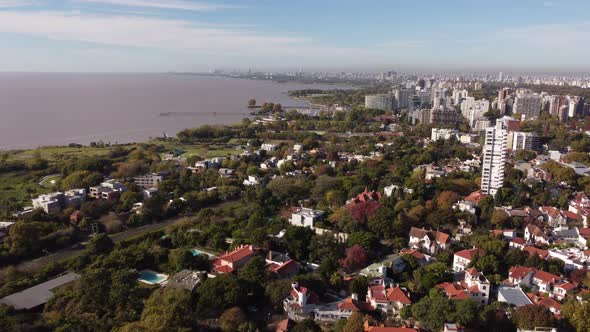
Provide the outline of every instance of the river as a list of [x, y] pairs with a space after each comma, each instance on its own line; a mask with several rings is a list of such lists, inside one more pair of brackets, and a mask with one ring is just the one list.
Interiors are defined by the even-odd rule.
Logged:
[[[288, 83], [206, 76], [167, 74], [56, 74], [0, 73], [0, 150], [29, 148], [52, 145], [65, 145], [72, 143], [88, 144], [93, 141], [123, 143], [144, 141], [152, 137], [160, 137], [164, 134], [174, 135], [181, 130], [206, 124], [229, 124], [238, 122], [249, 114], [246, 105], [250, 98], [254, 98], [259, 102], [277, 102], [289, 106], [306, 106], [305, 101], [288, 98], [286, 91], [307, 88], [335, 88], [328, 85]], [[167, 116], [160, 114], [174, 111], [177, 115]]]

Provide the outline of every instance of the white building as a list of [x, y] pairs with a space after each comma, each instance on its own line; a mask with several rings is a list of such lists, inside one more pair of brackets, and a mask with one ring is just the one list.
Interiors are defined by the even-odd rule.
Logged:
[[507, 132], [502, 123], [497, 121], [496, 127], [487, 127], [485, 134], [485, 143], [483, 149], [481, 189], [484, 194], [488, 194], [495, 195], [498, 189], [503, 186], [504, 176], [504, 168], [506, 153]]
[[530, 132], [512, 132], [512, 142], [511, 147], [513, 151], [520, 150], [538, 150], [540, 145], [539, 141], [539, 137], [537, 134]]
[[151, 173], [135, 177], [134, 179], [134, 183], [139, 186], [145, 188], [149, 188], [158, 187], [160, 183], [161, 182], [167, 177], [168, 173], [166, 172], [161, 172], [157, 173]]
[[308, 227], [314, 228], [314, 223], [319, 220], [323, 218], [325, 213], [323, 211], [306, 208], [300, 208], [292, 213], [291, 220], [290, 218], [289, 222], [293, 226]]
[[270, 152], [271, 152], [275, 151], [278, 147], [278, 145], [277, 144], [269, 143], [263, 143], [260, 148], [265, 151]]
[[431, 139], [432, 141], [436, 141], [440, 139], [444, 140], [448, 140], [452, 137], [454, 137], [458, 138], [459, 132], [458, 134], [458, 130], [454, 129], [440, 128], [432, 128], [431, 131]]

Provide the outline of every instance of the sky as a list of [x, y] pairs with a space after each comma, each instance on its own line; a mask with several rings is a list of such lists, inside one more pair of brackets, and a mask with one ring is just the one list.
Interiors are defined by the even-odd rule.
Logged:
[[133, 72], [206, 71], [211, 69], [272, 70], [380, 71], [384, 70], [417, 71], [473, 70], [586, 71], [590, 69], [590, 0], [502, 0], [490, 1], [468, 0], [357, 0], [223, 0], [0, 0], [0, 71], [53, 72]]

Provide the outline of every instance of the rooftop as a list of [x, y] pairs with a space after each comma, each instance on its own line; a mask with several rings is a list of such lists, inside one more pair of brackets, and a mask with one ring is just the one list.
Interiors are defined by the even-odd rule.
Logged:
[[57, 288], [67, 284], [80, 278], [80, 275], [72, 272], [66, 274], [48, 281], [24, 290], [18, 293], [15, 293], [0, 299], [0, 303], [12, 306], [17, 310], [26, 309], [26, 310], [34, 308], [46, 303], [54, 294], [53, 291]]

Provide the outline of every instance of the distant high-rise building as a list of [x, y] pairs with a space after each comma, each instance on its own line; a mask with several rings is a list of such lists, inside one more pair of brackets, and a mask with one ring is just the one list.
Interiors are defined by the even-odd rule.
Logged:
[[534, 117], [537, 117], [540, 113], [542, 105], [542, 99], [541, 95], [529, 93], [524, 94], [518, 94], [515, 100], [513, 108], [513, 113], [517, 113], [526, 116], [527, 119]]
[[497, 121], [495, 126], [486, 128], [485, 133], [485, 143], [483, 149], [481, 188], [482, 192], [486, 194], [495, 195], [498, 189], [503, 186], [504, 176], [504, 167], [506, 155], [507, 131], [501, 121]]
[[446, 108], [442, 106], [438, 108], [433, 108], [430, 113], [430, 119], [429, 123], [435, 125], [454, 126], [458, 125], [461, 121], [461, 117], [459, 113], [455, 109], [451, 108]]
[[408, 108], [409, 104], [409, 98], [413, 95], [415, 94], [415, 89], [404, 88], [399, 86], [393, 89], [393, 94], [395, 98], [397, 104], [397, 108]]
[[390, 111], [394, 109], [395, 99], [394, 95], [388, 94], [378, 94], [374, 95], [365, 95], [365, 108], [377, 109], [386, 111]]
[[503, 73], [501, 72], [499, 72], [498, 79], [498, 81], [502, 82], [503, 80]]

